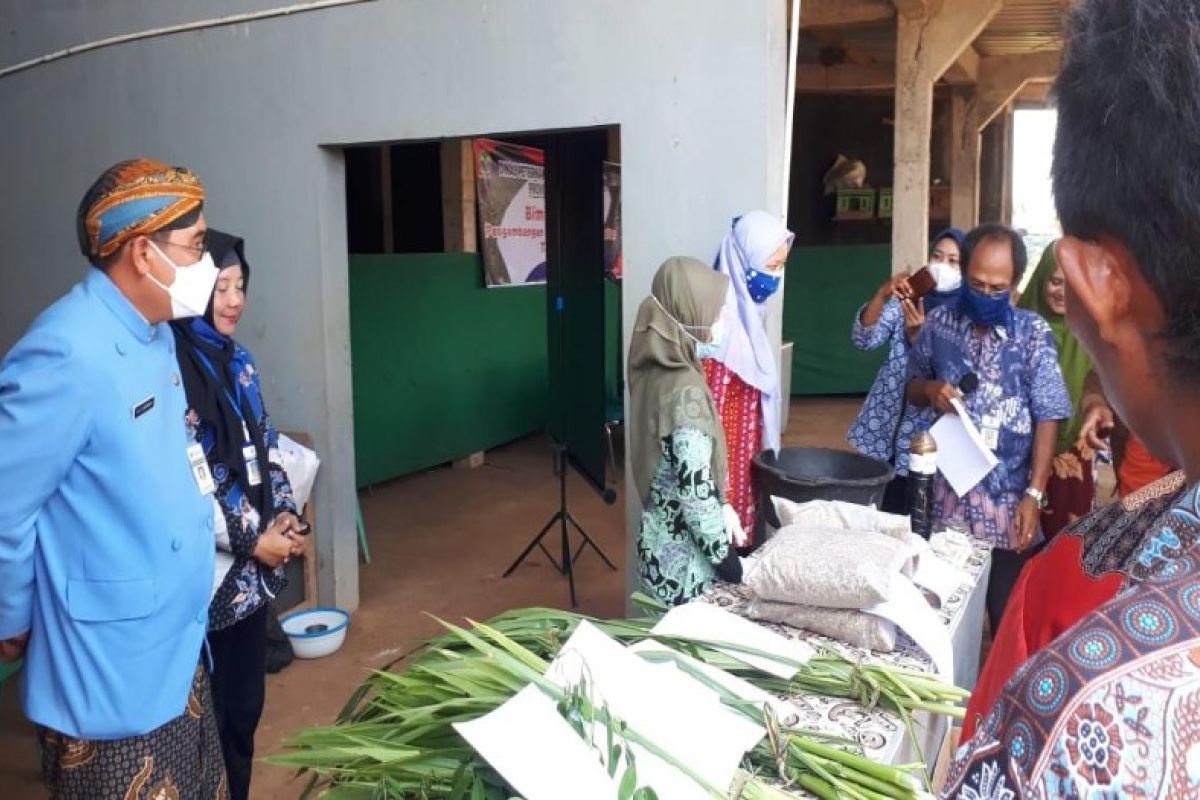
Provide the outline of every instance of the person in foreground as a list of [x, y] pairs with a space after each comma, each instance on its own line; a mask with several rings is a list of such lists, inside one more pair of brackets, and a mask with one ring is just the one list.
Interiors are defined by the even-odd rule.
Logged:
[[675, 257], [663, 263], [652, 282], [652, 294], [640, 305], [629, 350], [628, 371], [632, 416], [638, 427], [630, 432], [630, 456], [635, 486], [643, 506], [637, 549], [642, 583], [662, 602], [675, 606], [701, 594], [718, 576], [727, 581], [741, 582], [741, 563], [726, 531], [720, 490], [726, 473], [725, 439], [699, 359], [720, 345], [711, 334], [726, 298], [730, 279], [695, 259]]
[[957, 302], [962, 279], [960, 261], [965, 234], [957, 228], [950, 228], [937, 235], [930, 248], [928, 268], [936, 281], [935, 289], [922, 298], [913, 299], [907, 275], [893, 276], [883, 283], [873, 297], [856, 311], [850, 339], [857, 350], [868, 351], [888, 346], [888, 355], [880, 368], [861, 409], [847, 435], [847, 440], [858, 452], [893, 465], [897, 475], [887, 486], [881, 505], [882, 512], [909, 514], [908, 487], [909, 446], [915, 434], [927, 430], [934, 418], [928, 409], [915, 408], [906, 401], [908, 354], [925, 322], [925, 315], [942, 306]]
[[1138, 559], [1140, 546], [1148, 534], [1159, 532], [1187, 488], [1183, 473], [1178, 471], [1090, 514], [1067, 527], [1024, 567], [1011, 595], [999, 630], [994, 636], [987, 660], [972, 692], [962, 730], [963, 739], [969, 738], [1008, 682], [1022, 664], [1089, 613], [1115, 597], [1125, 587], [1146, 577], [1145, 567]]
[[931, 311], [909, 357], [908, 401], [917, 407], [934, 407], [939, 413], [954, 413], [959, 400], [999, 462], [978, 485], [959, 497], [939, 471], [934, 486], [934, 517], [944, 523], [963, 523], [972, 536], [994, 545], [986, 602], [991, 629], [997, 631], [1009, 594], [1040, 535], [1039, 512], [1051, 467], [1059, 422], [1071, 416], [1071, 405], [1049, 325], [1035, 313], [1012, 307], [1011, 296], [1026, 267], [1025, 247], [1018, 233], [1000, 225], [984, 225], [968, 234], [963, 253], [964, 274], [958, 303]]
[[1085, 617], [1023, 665], [1005, 687], [972, 739], [960, 749], [943, 797], [1095, 797], [1186, 798], [1200, 791], [1198, 763], [1200, 694], [1200, 487], [1200, 261], [1200, 44], [1200, 6], [1191, 0], [1082, 0], [1069, 11], [1068, 44], [1057, 86], [1059, 117], [1053, 172], [1056, 202], [1065, 235], [1056, 253], [1067, 282], [1067, 315], [1070, 326], [1088, 350], [1112, 408], [1158, 459], [1182, 466], [1187, 487], [1130, 558], [1141, 574], [1126, 589]]
[[24, 707], [39, 731], [43, 779], [52, 798], [160, 797], [210, 799], [225, 797], [225, 773], [201, 657], [214, 564], [212, 478], [185, 425], [186, 401], [167, 320], [202, 314], [218, 273], [205, 249], [204, 189], [189, 171], [146, 159], [119, 163], [103, 173], [82, 198], [77, 220], [79, 246], [91, 266], [83, 281], [39, 316], [0, 366], [0, 651], [7, 661], [25, 652]]
[[250, 353], [233, 338], [245, 308], [250, 272], [242, 239], [210, 228], [206, 246], [220, 271], [203, 316], [172, 322], [178, 361], [188, 403], [187, 424], [203, 450], [216, 485], [215, 500], [224, 525], [218, 526], [213, 597], [209, 611], [208, 642], [212, 660], [211, 687], [214, 711], [225, 761], [230, 800], [244, 800], [249, 796], [255, 733], [264, 706], [268, 601], [286, 585], [282, 566], [305, 548], [295, 503], [277, 446], [278, 435], [265, 410], [256, 363]]

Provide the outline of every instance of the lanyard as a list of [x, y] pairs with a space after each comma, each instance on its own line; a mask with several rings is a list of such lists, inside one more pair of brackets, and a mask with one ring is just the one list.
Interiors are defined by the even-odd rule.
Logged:
[[[244, 394], [240, 382], [235, 378], [233, 382], [235, 394], [231, 394], [228, 387], [224, 387], [223, 391], [229, 403], [242, 422], [245, 441], [250, 441], [246, 420], [246, 414], [241, 402], [247, 399]], [[211, 376], [220, 383], [223, 377], [218, 374], [216, 367], [206, 353], [201, 350], [197, 351]]]

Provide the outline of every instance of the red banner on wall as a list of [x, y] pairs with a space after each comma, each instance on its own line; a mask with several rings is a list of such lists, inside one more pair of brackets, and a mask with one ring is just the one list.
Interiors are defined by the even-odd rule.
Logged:
[[488, 287], [546, 283], [545, 184], [545, 158], [542, 150], [486, 139], [475, 139], [473, 143], [478, 208], [482, 237], [483, 264]]

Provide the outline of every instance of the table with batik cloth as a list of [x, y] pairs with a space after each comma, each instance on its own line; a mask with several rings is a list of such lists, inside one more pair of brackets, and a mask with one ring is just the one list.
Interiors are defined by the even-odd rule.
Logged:
[[[881, 708], [869, 709], [853, 701], [816, 695], [803, 694], [788, 698], [801, 714], [796, 727], [824, 732], [858, 742], [868, 757], [879, 763], [899, 764], [923, 761], [932, 769], [949, 727], [949, 721], [943, 717], [934, 718], [924, 711], [912, 714], [919, 739], [920, 755], [898, 714]], [[950, 631], [954, 654], [954, 683], [971, 690], [977, 680], [990, 560], [990, 545], [974, 541], [974, 549], [961, 568], [971, 577], [952, 594], [939, 611], [940, 618]], [[889, 653], [872, 651], [789, 626], [760, 622], [763, 626], [788, 637], [804, 641], [819, 649], [836, 652], [854, 660], [899, 668], [933, 672], [931, 661], [904, 633], [898, 633], [896, 651]], [[749, 589], [744, 586], [718, 583], [698, 600], [712, 603], [747, 618], [751, 598]]]

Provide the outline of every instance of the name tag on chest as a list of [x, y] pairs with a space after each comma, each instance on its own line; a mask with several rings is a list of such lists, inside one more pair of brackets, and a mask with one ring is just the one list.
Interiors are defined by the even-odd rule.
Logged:
[[261, 468], [257, 456], [257, 452], [254, 444], [246, 444], [243, 449], [243, 455], [248, 479], [250, 486], [257, 486], [261, 484], [262, 480]]
[[134, 406], [132, 410], [132, 417], [136, 420], [154, 408], [156, 401], [154, 396], [150, 396], [145, 399]]
[[213, 494], [217, 489], [201, 444], [193, 443], [187, 447], [187, 455], [190, 467], [200, 493], [205, 496]]
[[984, 415], [981, 420], [981, 426], [980, 433], [986, 445], [990, 450], [995, 451], [998, 449], [1000, 430], [1002, 422], [1001, 416], [997, 414], [991, 415]]

